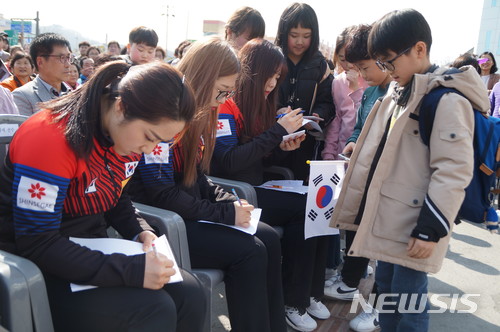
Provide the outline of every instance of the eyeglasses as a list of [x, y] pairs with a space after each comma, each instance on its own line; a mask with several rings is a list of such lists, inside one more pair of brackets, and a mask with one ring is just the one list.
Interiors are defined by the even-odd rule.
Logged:
[[236, 91], [222, 91], [218, 89], [217, 88], [218, 94], [216, 97], [216, 99], [217, 101], [222, 103], [223, 102], [227, 99], [228, 99], [234, 96], [235, 92]]
[[74, 61], [74, 59], [75, 59], [73, 54], [68, 54], [70, 55], [42, 55], [40, 56], [47, 57], [54, 57], [58, 58], [61, 63], [63, 64], [68, 63], [68, 64]]
[[395, 66], [394, 66], [393, 62], [406, 53], [414, 46], [410, 46], [410, 47], [406, 49], [400, 53], [390, 60], [383, 62], [379, 60], [376, 61], [376, 64], [381, 71], [385, 72], [386, 70], [393, 71], [395, 70]]

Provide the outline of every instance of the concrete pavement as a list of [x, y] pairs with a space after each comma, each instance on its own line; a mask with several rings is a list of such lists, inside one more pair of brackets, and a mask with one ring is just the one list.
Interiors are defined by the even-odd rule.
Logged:
[[[442, 313], [430, 313], [430, 332], [450, 331], [500, 332], [500, 234], [492, 234], [480, 225], [463, 222], [454, 228], [448, 252], [440, 272], [429, 276], [429, 295], [432, 311], [442, 311]], [[223, 332], [230, 331], [230, 327], [222, 284], [218, 286], [212, 314], [212, 332]], [[457, 310], [473, 310], [474, 304], [478, 306], [474, 313], [458, 313]], [[451, 308], [455, 308], [453, 313]]]

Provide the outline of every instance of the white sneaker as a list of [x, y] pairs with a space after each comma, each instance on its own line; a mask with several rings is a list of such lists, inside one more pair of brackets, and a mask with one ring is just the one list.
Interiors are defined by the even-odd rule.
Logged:
[[373, 266], [372, 268], [369, 264], [367, 267], [367, 276], [372, 275], [374, 272]]
[[343, 281], [339, 279], [334, 284], [329, 287], [325, 287], [324, 291], [324, 295], [328, 297], [337, 299], [346, 300], [351, 300], [356, 296], [360, 293], [359, 292], [358, 288], [352, 288], [347, 286]]
[[310, 301], [310, 305], [306, 310], [310, 315], [318, 319], [323, 319], [321, 320], [328, 319], [330, 316], [330, 312], [326, 306], [319, 300], [311, 296]]
[[359, 332], [369, 332], [374, 331], [380, 328], [379, 322], [378, 311], [372, 307], [368, 303], [368, 305], [372, 310], [367, 312], [363, 311], [349, 322], [349, 325], [352, 330]]
[[331, 286], [340, 279], [340, 275], [335, 275], [330, 278], [326, 280], [325, 281], [325, 287], [329, 287]]
[[285, 306], [285, 316], [287, 324], [297, 331], [308, 332], [312, 331], [317, 328], [317, 324], [315, 320], [311, 318], [307, 312], [300, 313], [298, 309], [294, 307]]

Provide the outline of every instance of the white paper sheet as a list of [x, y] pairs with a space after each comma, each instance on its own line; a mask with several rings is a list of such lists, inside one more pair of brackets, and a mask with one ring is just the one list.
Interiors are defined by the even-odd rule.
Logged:
[[308, 186], [304, 186], [302, 180], [271, 180], [273, 181], [268, 181], [257, 187], [267, 189], [280, 191], [291, 192], [301, 194], [306, 194], [308, 191]]
[[291, 140], [304, 134], [305, 134], [305, 130], [300, 130], [302, 131], [299, 131], [286, 135], [283, 136], [282, 141], [286, 141]]
[[203, 220], [198, 220], [198, 222], [213, 224], [225, 226], [242, 231], [251, 235], [254, 235], [256, 232], [262, 210], [258, 208], [255, 208], [251, 213], [251, 217], [250, 226], [247, 228], [239, 227], [241, 226], [228, 225], [221, 223]]
[[[90, 249], [100, 251], [105, 254], [121, 253], [129, 256], [141, 254], [144, 254], [142, 243], [123, 239], [109, 238], [80, 238], [70, 237], [70, 240], [74, 242]], [[174, 262], [174, 270], [177, 272], [170, 278], [169, 283], [181, 282], [183, 280], [178, 266], [165, 234], [153, 241], [158, 252], [161, 253]], [[71, 290], [74, 292], [81, 291], [94, 288], [98, 286], [77, 284], [71, 283]]]

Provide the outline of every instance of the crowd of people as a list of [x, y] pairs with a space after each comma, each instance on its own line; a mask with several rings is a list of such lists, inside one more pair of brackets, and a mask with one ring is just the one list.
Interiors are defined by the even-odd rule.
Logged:
[[[430, 63], [431, 31], [426, 19], [414, 9], [394, 10], [373, 23], [347, 26], [337, 38], [334, 59], [328, 59], [319, 51], [319, 27], [315, 9], [304, 3], [292, 3], [282, 11], [274, 43], [264, 39], [266, 25], [258, 10], [248, 7], [238, 8], [228, 20], [224, 36], [183, 42], [176, 48], [175, 59], [167, 61], [154, 30], [143, 25], [131, 29], [127, 46], [111, 40], [105, 52], [83, 40], [74, 53], [66, 37], [53, 33], [42, 33], [31, 42], [27, 53], [23, 47], [9, 47], [5, 34], [0, 36], [0, 58], [9, 72], [0, 83], [0, 113], [19, 114], [29, 117], [17, 131], [0, 166], [0, 249], [31, 259], [40, 267], [46, 282], [55, 331], [200, 331], [208, 313], [206, 293], [195, 275], [181, 269], [183, 283], [168, 283], [175, 271], [171, 260], [151, 249], [158, 235], [135, 211], [132, 200], [179, 213], [185, 222], [192, 268], [223, 269], [230, 323], [233, 331], [286, 332], [287, 325], [298, 331], [312, 331], [331, 314], [324, 301], [334, 299], [350, 301], [358, 297], [360, 281], [375, 272], [374, 295], [393, 294], [392, 312], [378, 312], [376, 303], [367, 304], [349, 323], [353, 331], [428, 331], [429, 313], [398, 311], [412, 304], [394, 295], [412, 293], [427, 309], [427, 273], [439, 271], [460, 205], [472, 176], [474, 122], [471, 103], [485, 115], [500, 117], [500, 85], [495, 56], [490, 52], [460, 55], [450, 67], [460, 68], [450, 85], [464, 94], [447, 94], [437, 107], [429, 148], [419, 140], [418, 105], [425, 94], [442, 81], [448, 70]], [[249, 227], [253, 205], [213, 183], [207, 175], [247, 182], [257, 187], [265, 181], [264, 168], [274, 165], [288, 167], [297, 179], [309, 183], [309, 160], [349, 160], [340, 196], [330, 224], [345, 233], [345, 249], [339, 235], [304, 238], [306, 195], [256, 188], [261, 217], [254, 236], [225, 226]], [[125, 238], [143, 243], [144, 255], [106, 255], [71, 242], [68, 237], [103, 238], [111, 225]], [[99, 285], [99, 289], [71, 292], [70, 283]], [[319, 126], [304, 125], [304, 117], [312, 118]], [[302, 129], [306, 131], [289, 139], [283, 137]], [[274, 226], [281, 226], [284, 234], [279, 234]]]

